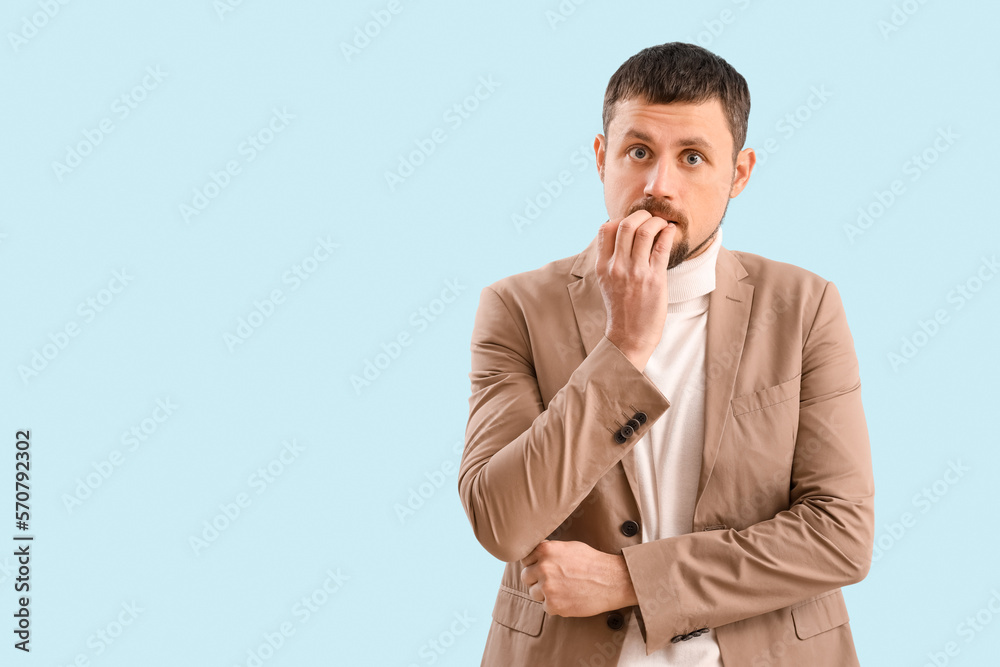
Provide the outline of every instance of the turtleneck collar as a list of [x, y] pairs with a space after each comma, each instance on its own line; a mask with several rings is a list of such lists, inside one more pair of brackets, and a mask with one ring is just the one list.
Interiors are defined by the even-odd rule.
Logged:
[[669, 303], [675, 303], [686, 301], [709, 293], [715, 289], [716, 262], [722, 242], [722, 231], [720, 227], [714, 240], [702, 253], [695, 257], [687, 260], [667, 271], [668, 281]]

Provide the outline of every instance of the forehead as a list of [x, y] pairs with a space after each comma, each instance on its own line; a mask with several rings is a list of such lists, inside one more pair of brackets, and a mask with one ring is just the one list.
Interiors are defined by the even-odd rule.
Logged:
[[703, 102], [693, 103], [648, 104], [638, 99], [628, 99], [617, 104], [609, 129], [608, 141], [619, 142], [634, 138], [638, 138], [657, 143], [669, 144], [680, 138], [701, 137], [711, 144], [723, 150], [730, 150], [732, 139], [729, 135], [729, 127], [720, 101], [715, 97]]

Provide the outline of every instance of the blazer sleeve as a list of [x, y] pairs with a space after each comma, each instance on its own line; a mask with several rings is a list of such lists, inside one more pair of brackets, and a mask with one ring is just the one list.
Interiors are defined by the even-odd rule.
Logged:
[[[507, 563], [524, 558], [577, 508], [597, 483], [635, 444], [670, 405], [658, 388], [605, 335], [543, 408], [525, 315], [507, 303], [491, 285], [482, 290], [472, 334], [469, 415], [458, 478], [459, 496], [477, 539], [490, 554]], [[615, 434], [639, 410], [648, 417], [623, 444], [616, 443]]]
[[673, 637], [702, 628], [711, 628], [778, 609], [865, 578], [870, 566], [874, 535], [874, 489], [869, 440], [862, 404], [858, 363], [841, 299], [834, 284], [827, 282], [803, 348], [798, 427], [792, 460], [790, 507], [767, 520], [739, 529], [702, 531], [624, 547], [623, 553], [637, 596], [647, 654], [665, 646]]

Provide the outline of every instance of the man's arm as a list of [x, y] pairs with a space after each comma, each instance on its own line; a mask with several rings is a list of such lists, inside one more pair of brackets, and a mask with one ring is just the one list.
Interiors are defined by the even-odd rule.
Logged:
[[[605, 335], [543, 410], [528, 333], [519, 317], [515, 318], [496, 290], [486, 286], [482, 291], [473, 329], [470, 413], [458, 478], [460, 497], [477, 539], [491, 554], [508, 563], [524, 558], [576, 509], [597, 483], [624, 456], [670, 405], [657, 387]], [[639, 410], [647, 419], [624, 444], [616, 443], [613, 434]]]
[[868, 434], [862, 405], [858, 363], [841, 300], [835, 286], [828, 282], [803, 348], [798, 428], [791, 472], [790, 507], [773, 518], [740, 530], [730, 529], [693, 533], [625, 547], [623, 552], [642, 615], [647, 653], [667, 645], [672, 637], [706, 627], [711, 628], [787, 606], [829, 590], [861, 581], [870, 569], [873, 541], [873, 482]]

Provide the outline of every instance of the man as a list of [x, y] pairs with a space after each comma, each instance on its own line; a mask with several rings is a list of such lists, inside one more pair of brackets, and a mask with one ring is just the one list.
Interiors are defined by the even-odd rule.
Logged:
[[832, 283], [801, 268], [721, 247], [721, 223], [730, 200], [744, 190], [755, 163], [754, 151], [744, 145], [750, 102], [746, 81], [726, 61], [695, 45], [672, 43], [645, 49], [625, 62], [608, 82], [602, 130], [593, 144], [609, 217], [583, 252], [492, 283], [482, 290], [473, 331], [470, 412], [457, 486], [476, 537], [491, 554], [506, 562], [482, 663], [498, 667], [633, 665], [845, 667], [858, 664], [841, 587], [863, 580], [870, 566], [873, 542], [873, 478], [856, 355], [839, 293]]

